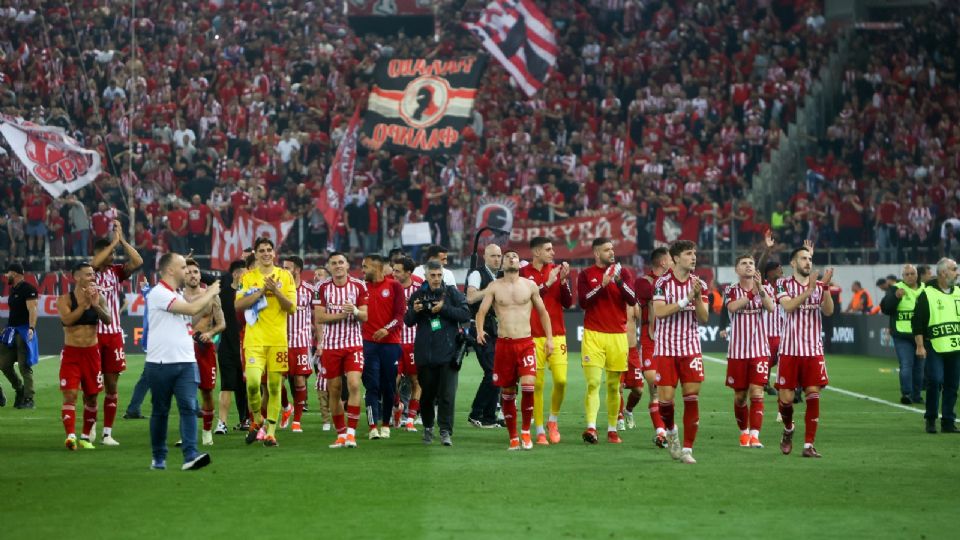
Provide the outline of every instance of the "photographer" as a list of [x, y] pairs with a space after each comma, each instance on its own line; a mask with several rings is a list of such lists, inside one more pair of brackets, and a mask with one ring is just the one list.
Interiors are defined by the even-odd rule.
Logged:
[[435, 418], [440, 428], [441, 443], [445, 446], [452, 446], [453, 421], [459, 366], [457, 357], [459, 324], [469, 321], [471, 315], [463, 295], [454, 286], [443, 285], [443, 268], [438, 262], [427, 262], [426, 284], [411, 296], [403, 322], [408, 326], [417, 326], [417, 332], [414, 347], [414, 357], [422, 393], [421, 400], [421, 412], [424, 428], [424, 444], [432, 443]]
[[[498, 428], [496, 412], [501, 390], [493, 383], [494, 358], [497, 332], [497, 321], [495, 316], [491, 316], [486, 319], [483, 330], [486, 332], [487, 338], [485, 345], [474, 344], [478, 360], [484, 374], [476, 393], [468, 420], [472, 425], [482, 428]], [[497, 279], [497, 275], [501, 267], [502, 257], [501, 248], [495, 244], [489, 244], [484, 251], [484, 266], [478, 270], [472, 271], [467, 277], [466, 297], [474, 320], [484, 297], [485, 289]], [[475, 338], [477, 334], [474, 321], [471, 335]]]

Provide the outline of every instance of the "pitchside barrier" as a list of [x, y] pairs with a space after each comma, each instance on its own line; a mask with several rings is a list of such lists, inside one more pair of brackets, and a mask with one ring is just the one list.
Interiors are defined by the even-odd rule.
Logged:
[[[881, 315], [864, 315], [839, 314], [825, 320], [825, 338], [828, 354], [858, 354], [883, 357], [895, 358], [888, 327], [888, 317]], [[59, 319], [55, 317], [39, 317], [37, 325], [41, 356], [59, 355], [63, 342], [63, 331]], [[708, 322], [699, 329], [704, 353], [725, 354], [728, 344], [720, 335], [720, 315], [711, 314]], [[125, 335], [126, 353], [131, 354], [142, 353], [141, 343], [143, 318], [124, 315], [121, 320]], [[568, 332], [567, 342], [568, 350], [574, 352], [580, 352], [583, 332], [582, 322], [584, 317], [579, 309], [565, 312], [565, 321]]]

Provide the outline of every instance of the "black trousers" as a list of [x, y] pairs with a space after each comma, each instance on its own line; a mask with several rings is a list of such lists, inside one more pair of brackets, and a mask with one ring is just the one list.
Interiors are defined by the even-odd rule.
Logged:
[[441, 432], [453, 433], [454, 410], [459, 373], [449, 362], [441, 365], [417, 365], [417, 373], [422, 392], [421, 397], [421, 414], [424, 428], [433, 428], [436, 423]]
[[485, 424], [492, 424], [496, 422], [496, 410], [501, 390], [493, 382], [493, 375], [495, 344], [495, 340], [491, 340], [484, 346], [475, 347], [478, 361], [483, 371], [483, 378], [477, 390], [472, 406], [470, 417], [480, 421]]

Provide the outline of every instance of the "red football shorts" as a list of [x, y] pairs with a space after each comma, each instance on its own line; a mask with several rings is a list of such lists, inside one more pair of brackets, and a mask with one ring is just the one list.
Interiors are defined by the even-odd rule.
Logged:
[[213, 390], [215, 387], [217, 368], [216, 350], [212, 343], [198, 343], [194, 343], [195, 354], [199, 375], [199, 388], [202, 390]]
[[647, 330], [647, 325], [641, 327], [640, 334], [640, 351], [643, 371], [656, 371], [657, 367], [654, 355], [653, 354], [655, 343], [649, 336]]
[[514, 339], [500, 337], [496, 339], [493, 375], [493, 383], [502, 388], [515, 387], [521, 377], [536, 377], [536, 356], [533, 338], [529, 337]]
[[73, 390], [82, 389], [83, 393], [89, 395], [97, 394], [103, 390], [103, 377], [101, 369], [100, 347], [98, 346], [82, 347], [64, 346], [61, 355], [61, 364], [59, 373], [61, 390]]
[[704, 382], [703, 360], [701, 355], [692, 355], [690, 356], [660, 356], [654, 359], [657, 367], [656, 382], [657, 386], [675, 387], [677, 383]]
[[413, 376], [417, 375], [416, 366], [414, 360], [414, 344], [401, 344], [401, 348], [402, 352], [398, 364], [398, 375], [403, 376], [401, 375]]
[[643, 371], [640, 353], [636, 347], [629, 348], [627, 363], [627, 370], [621, 374], [621, 381], [626, 388], [635, 388], [643, 386]]
[[289, 369], [288, 374], [292, 376], [309, 376], [313, 373], [310, 363], [309, 349], [305, 347], [288, 348], [288, 362]]
[[779, 389], [795, 389], [799, 387], [805, 388], [813, 386], [824, 387], [828, 385], [828, 376], [824, 357], [822, 355], [816, 356], [797, 356], [784, 354], [779, 357], [778, 376], [775, 387]]
[[778, 363], [779, 355], [779, 348], [781, 337], [777, 336], [771, 336], [773, 337], [768, 337], [768, 341], [770, 353], [770, 365], [775, 367]]
[[747, 390], [750, 385], [763, 386], [767, 385], [769, 374], [769, 358], [765, 357], [757, 357], [759, 358], [741, 359], [728, 359], [726, 375], [727, 375], [726, 386], [738, 391]]
[[123, 335], [119, 333], [113, 333], [109, 334], [98, 334], [98, 341], [99, 353], [101, 361], [101, 371], [104, 373], [121, 373], [126, 370], [126, 366]]
[[321, 356], [321, 375], [327, 379], [333, 379], [338, 378], [348, 372], [363, 372], [364, 360], [362, 347], [355, 347], [346, 349], [324, 349]]

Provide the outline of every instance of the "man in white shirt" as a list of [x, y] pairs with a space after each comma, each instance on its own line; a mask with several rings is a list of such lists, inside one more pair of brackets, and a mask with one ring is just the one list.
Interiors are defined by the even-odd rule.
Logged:
[[299, 142], [288, 129], [286, 130], [281, 141], [277, 144], [276, 148], [284, 164], [288, 164], [291, 160], [293, 153], [300, 150], [301, 146]]
[[145, 375], [149, 383], [152, 396], [152, 412], [150, 420], [150, 430], [153, 458], [151, 469], [166, 469], [168, 415], [172, 396], [176, 397], [180, 419], [180, 433], [184, 458], [183, 470], [196, 470], [210, 464], [210, 456], [197, 450], [196, 400], [199, 378], [195, 356], [191, 318], [207, 309], [218, 296], [220, 289], [219, 280], [207, 287], [205, 293], [188, 303], [179, 291], [185, 284], [186, 261], [184, 257], [175, 253], [165, 253], [159, 261], [160, 281], [146, 294], [146, 324], [144, 330], [146, 353]]
[[[439, 245], [430, 245], [426, 251], [426, 262], [433, 261], [437, 262], [443, 266], [443, 281], [444, 285], [457, 287], [455, 275], [446, 267], [448, 250], [444, 247]], [[422, 264], [414, 270], [413, 275], [425, 281], [426, 279], [426, 273], [425, 271], [426, 263]]]

